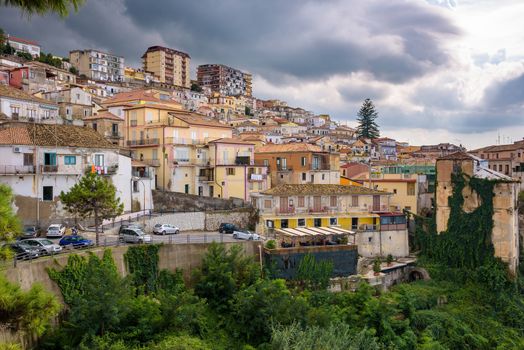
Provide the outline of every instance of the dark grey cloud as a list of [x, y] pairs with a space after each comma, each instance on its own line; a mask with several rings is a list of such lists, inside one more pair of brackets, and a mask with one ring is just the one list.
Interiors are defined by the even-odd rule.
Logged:
[[487, 107], [490, 107], [499, 109], [499, 113], [507, 110], [511, 110], [515, 109], [520, 110], [521, 118], [524, 119], [522, 106], [524, 106], [524, 73], [514, 78], [495, 84], [486, 90], [486, 101]]

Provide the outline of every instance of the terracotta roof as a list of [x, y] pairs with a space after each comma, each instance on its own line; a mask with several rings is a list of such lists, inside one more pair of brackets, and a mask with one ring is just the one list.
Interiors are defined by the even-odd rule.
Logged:
[[4, 96], [10, 98], [21, 100], [25, 100], [48, 105], [59, 106], [55, 103], [41, 98], [36, 97], [21, 90], [6, 85], [0, 84], [0, 97]]
[[475, 157], [467, 153], [460, 151], [437, 158], [437, 160], [472, 160], [476, 159]]
[[211, 143], [218, 143], [235, 144], [254, 145], [254, 143], [246, 142], [245, 141], [245, 140], [234, 138], [221, 138], [211, 141], [208, 142]]
[[103, 111], [99, 113], [91, 116], [85, 117], [82, 119], [85, 121], [96, 120], [105, 119], [117, 121], [123, 121], [121, 122], [125, 121], [121, 118], [108, 111]]
[[365, 195], [383, 195], [390, 194], [387, 192], [366, 188], [368, 187], [330, 184], [282, 184], [262, 192], [261, 193], [265, 195], [345, 195], [343, 194], [350, 195], [356, 194]]
[[70, 125], [55, 124], [11, 123], [3, 123], [0, 129], [0, 144], [17, 145], [33, 145], [53, 147], [73, 147], [96, 148], [106, 148], [113, 149], [118, 147], [109, 142], [100, 134], [90, 128]]
[[256, 153], [270, 153], [291, 152], [323, 152], [319, 146], [306, 143], [288, 143], [286, 144], [269, 144], [261, 147], [256, 150]]
[[160, 103], [151, 103], [151, 101], [146, 101], [148, 102], [137, 104], [120, 104], [123, 106], [128, 106], [124, 109], [129, 110], [143, 108], [154, 108], [168, 110], [177, 111], [181, 109], [175, 106], [168, 105]]
[[151, 90], [143, 89], [135, 90], [126, 92], [122, 92], [117, 94], [112, 97], [105, 100], [103, 104], [115, 104], [127, 102], [132, 101], [140, 101], [138, 100], [144, 101], [157, 102], [173, 104], [180, 105], [179, 103], [174, 100], [163, 100], [156, 98]]
[[194, 113], [173, 113], [169, 113], [169, 114], [191, 125], [198, 125], [231, 129], [231, 127], [221, 123], [218, 120]]
[[[371, 182], [386, 183], [416, 183], [416, 179], [371, 179]], [[366, 179], [366, 182], [369, 182], [369, 179]]]
[[27, 44], [32, 45], [40, 46], [39, 45], [36, 41], [33, 41], [21, 38], [16, 37], [9, 35], [8, 39], [9, 41], [13, 41]]
[[471, 152], [476, 152], [474, 153], [481, 152], [498, 152], [509, 151], [513, 151], [524, 148], [524, 145], [517, 143], [513, 143], [515, 144], [498, 145], [494, 145], [470, 151]]

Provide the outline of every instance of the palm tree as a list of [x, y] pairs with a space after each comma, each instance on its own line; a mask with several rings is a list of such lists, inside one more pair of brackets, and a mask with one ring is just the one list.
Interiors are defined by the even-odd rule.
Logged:
[[48, 13], [56, 13], [62, 17], [66, 17], [69, 13], [70, 6], [72, 6], [76, 12], [80, 5], [84, 4], [84, 0], [16, 0], [0, 0], [0, 4], [7, 6], [18, 7], [24, 12], [30, 15], [35, 14], [35, 13], [41, 15]]

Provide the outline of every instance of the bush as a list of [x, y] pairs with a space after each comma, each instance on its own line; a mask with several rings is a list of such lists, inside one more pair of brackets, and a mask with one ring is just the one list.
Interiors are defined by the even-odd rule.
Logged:
[[274, 240], [269, 240], [268, 242], [267, 240], [266, 247], [268, 249], [276, 249], [276, 241]]

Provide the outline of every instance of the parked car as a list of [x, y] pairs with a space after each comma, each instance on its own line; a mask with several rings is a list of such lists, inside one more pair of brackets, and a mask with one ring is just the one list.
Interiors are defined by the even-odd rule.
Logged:
[[136, 228], [124, 228], [120, 236], [120, 240], [127, 243], [149, 243], [152, 241], [151, 236], [145, 233], [140, 229]]
[[139, 229], [143, 231], [144, 229], [142, 225], [138, 224], [122, 224], [119, 229], [119, 235], [121, 235], [123, 230], [128, 228], [133, 229]]
[[40, 229], [35, 226], [25, 226], [22, 233], [18, 238], [21, 239], [33, 238], [38, 237]]
[[25, 241], [23, 242], [19, 242], [12, 244], [11, 243], [11, 248], [14, 252], [15, 254], [15, 258], [18, 260], [29, 260], [37, 258], [41, 255], [41, 250], [40, 248], [31, 246], [25, 243]]
[[259, 235], [253, 232], [247, 230], [243, 231], [238, 230], [233, 232], [233, 238], [237, 239], [252, 240], [260, 240], [261, 238]]
[[180, 230], [179, 229], [179, 228], [173, 225], [169, 224], [156, 224], [153, 229], [153, 233], [156, 234], [166, 235], [167, 234], [178, 234]]
[[239, 231], [239, 228], [234, 225], [235, 224], [227, 223], [221, 223], [219, 227], [219, 233], [224, 233], [231, 234], [235, 232], [233, 231]]
[[23, 241], [23, 243], [32, 247], [35, 247], [39, 249], [42, 254], [53, 254], [62, 251], [62, 247], [48, 239], [44, 238], [30, 238], [32, 239], [27, 239]]
[[74, 248], [82, 248], [92, 246], [94, 245], [93, 241], [78, 235], [67, 235], [62, 238], [59, 242], [60, 247], [61, 246], [71, 246]]
[[51, 224], [48, 228], [46, 233], [46, 237], [51, 238], [62, 237], [65, 233], [66, 228], [65, 225], [61, 224]]

